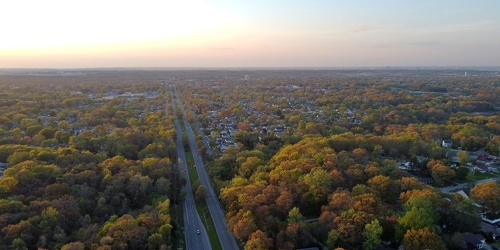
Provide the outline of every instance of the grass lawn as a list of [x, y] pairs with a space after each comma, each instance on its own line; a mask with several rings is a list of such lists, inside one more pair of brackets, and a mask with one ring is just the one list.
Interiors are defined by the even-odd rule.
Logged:
[[496, 175], [489, 173], [475, 173], [474, 175], [476, 179], [476, 180], [480, 180], [496, 177]]

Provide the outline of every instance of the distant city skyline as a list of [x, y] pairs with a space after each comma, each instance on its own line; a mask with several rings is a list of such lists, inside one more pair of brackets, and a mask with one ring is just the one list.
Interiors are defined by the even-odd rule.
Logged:
[[84, 68], [107, 67], [381, 67], [456, 66], [460, 67], [500, 66], [500, 2], [493, 0], [467, 1], [463, 0], [419, 1], [330, 1], [276, 0], [272, 1], [210, 0], [162, 1], [158, 0], [128, 1], [109, 0], [105, 1], [20, 0], [0, 2], [2, 30], [0, 34], [0, 68]]

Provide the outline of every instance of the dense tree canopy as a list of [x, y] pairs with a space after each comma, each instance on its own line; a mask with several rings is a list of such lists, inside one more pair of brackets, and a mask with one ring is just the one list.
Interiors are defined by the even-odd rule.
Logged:
[[[0, 150], [0, 161], [9, 164], [0, 180], [0, 248], [23, 249], [140, 249], [144, 248], [159, 249], [173, 246], [178, 239], [173, 231], [178, 225], [171, 219], [172, 207], [177, 207], [179, 200], [179, 192], [174, 192], [182, 182], [173, 168], [176, 160], [175, 130], [172, 122], [164, 116], [163, 105], [164, 99], [157, 85], [147, 84], [83, 84], [59, 83], [57, 92], [48, 85], [36, 86], [27, 81], [19, 84], [19, 89], [2, 90], [5, 98], [16, 98], [14, 103], [0, 112], [2, 119]], [[118, 92], [137, 92], [154, 97], [140, 100], [123, 98]], [[131, 117], [136, 117], [134, 122], [130, 122]]]
[[[206, 161], [206, 168], [225, 208], [228, 226], [244, 249], [292, 249], [315, 246], [337, 249], [375, 249], [385, 242], [408, 249], [440, 249], [457, 247], [462, 243], [461, 232], [478, 230], [480, 219], [478, 206], [461, 196], [441, 193], [435, 188], [465, 181], [471, 188], [470, 197], [491, 215], [498, 215], [498, 184], [493, 182], [475, 185], [476, 178], [490, 174], [476, 175], [476, 171], [493, 171], [497, 163], [494, 156], [500, 156], [500, 83], [492, 72], [476, 71], [466, 78], [454, 70], [402, 70], [396, 72], [382, 69], [373, 71], [329, 70], [307, 71], [174, 71], [85, 71], [79, 76], [0, 75], [0, 162], [8, 165], [0, 181], [0, 248], [87, 249], [166, 249], [183, 245], [179, 225], [182, 180], [176, 170], [177, 154], [173, 116], [182, 114], [167, 104], [171, 99], [168, 88], [175, 88], [187, 106], [187, 118], [196, 129], [198, 152]], [[194, 191], [197, 201], [203, 201], [208, 188], [200, 185]], [[240, 76], [252, 73], [252, 80], [242, 81]], [[190, 149], [184, 136], [185, 150]]]

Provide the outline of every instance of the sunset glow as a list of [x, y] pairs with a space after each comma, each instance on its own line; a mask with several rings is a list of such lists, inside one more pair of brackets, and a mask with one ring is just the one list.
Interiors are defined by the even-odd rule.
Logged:
[[424, 1], [416, 3], [403, 3], [399, 1], [359, 1], [352, 3], [337, 1], [247, 1], [206, 1], [200, 0], [178, 1], [70, 1], [52, 0], [44, 1], [22, 0], [1, 2], [0, 66], [6, 68], [29, 67], [265, 67], [334, 67], [357, 66], [473, 66], [498, 65], [497, 59], [500, 55], [500, 18], [496, 13], [500, 6], [496, 1], [469, 2], [465, 1]]

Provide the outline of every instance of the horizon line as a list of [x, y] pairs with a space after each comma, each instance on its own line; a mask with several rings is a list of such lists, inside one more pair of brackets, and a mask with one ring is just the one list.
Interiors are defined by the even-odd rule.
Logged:
[[492, 65], [493, 66], [395, 66], [389, 65], [391, 66], [335, 66], [331, 67], [325, 66], [318, 67], [310, 66], [273, 66], [269, 67], [253, 66], [244, 67], [238, 66], [227, 66], [215, 67], [205, 66], [173, 67], [143, 66], [133, 67], [121, 66], [115, 67], [111, 66], [107, 67], [24, 67], [0, 68], [0, 70], [77, 70], [225, 70], [229, 69], [234, 70], [324, 70], [347, 69], [411, 69], [415, 70], [424, 69], [447, 69], [464, 70], [469, 69], [478, 70], [482, 68], [486, 68], [490, 70], [494, 68], [500, 69], [500, 65], [496, 66]]

